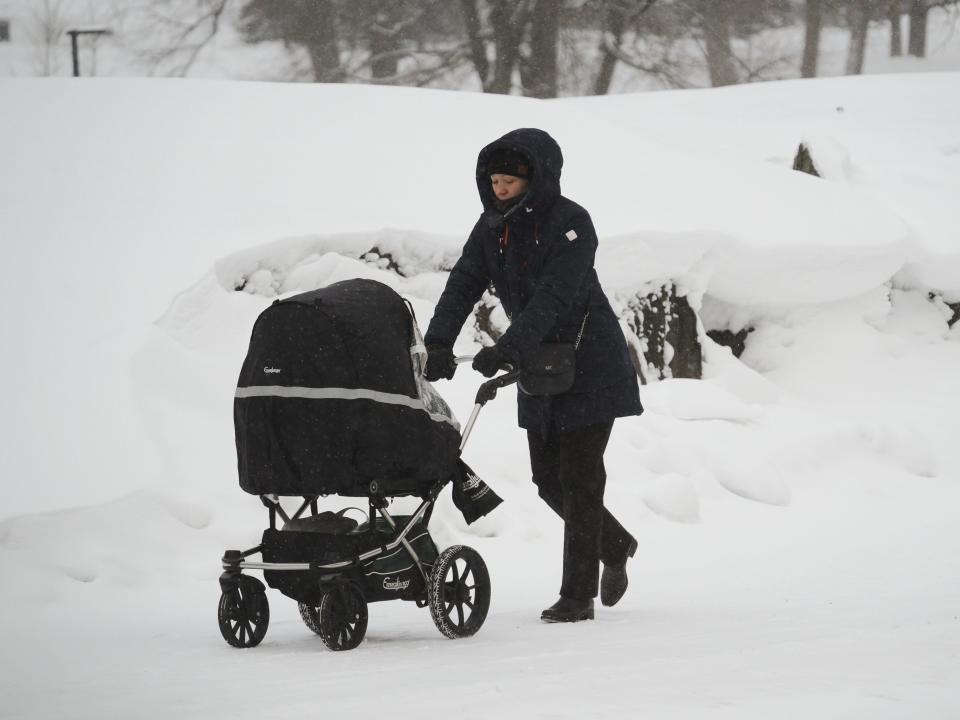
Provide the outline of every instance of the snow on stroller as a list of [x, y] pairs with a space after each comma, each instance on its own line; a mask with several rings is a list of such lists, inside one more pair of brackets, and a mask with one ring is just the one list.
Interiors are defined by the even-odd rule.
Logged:
[[[463, 439], [450, 409], [422, 376], [425, 352], [412, 310], [399, 294], [381, 283], [357, 278], [272, 303], [256, 320], [233, 405], [241, 489], [259, 496], [270, 516], [260, 544], [246, 551], [229, 550], [224, 553], [218, 619], [223, 638], [234, 647], [256, 647], [264, 638], [270, 618], [265, 586], [244, 570], [262, 570], [267, 584], [297, 602], [304, 622], [331, 650], [351, 650], [361, 642], [367, 629], [367, 603], [400, 598], [429, 608], [435, 625], [450, 638], [473, 636], [484, 623], [490, 600], [490, 578], [484, 561], [473, 548], [457, 545], [439, 552], [427, 528], [435, 500], [446, 485], [453, 482], [454, 500], [469, 522], [493, 509], [501, 500], [458, 458], [480, 409], [500, 388], [517, 380], [518, 373], [506, 373], [483, 384]], [[318, 512], [319, 496], [367, 497], [368, 511], [362, 523], [346, 514], [352, 509]], [[390, 515], [388, 497], [415, 496], [423, 501], [411, 515]], [[280, 502], [282, 497], [299, 497], [299, 508], [290, 516]], [[263, 562], [249, 560], [260, 553]]]

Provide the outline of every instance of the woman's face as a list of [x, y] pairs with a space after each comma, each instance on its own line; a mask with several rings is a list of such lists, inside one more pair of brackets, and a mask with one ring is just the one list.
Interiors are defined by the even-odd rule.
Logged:
[[525, 192], [529, 185], [528, 180], [510, 175], [502, 174], [493, 174], [491, 177], [493, 191], [499, 201], [503, 201], [512, 199], [521, 195]]

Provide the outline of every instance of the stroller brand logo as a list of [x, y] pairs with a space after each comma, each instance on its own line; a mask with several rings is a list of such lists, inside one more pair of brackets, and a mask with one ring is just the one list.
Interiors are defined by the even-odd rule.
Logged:
[[466, 482], [464, 482], [463, 487], [463, 491], [469, 491], [479, 487], [482, 481], [478, 476], [472, 473], [468, 473]]
[[265, 367], [264, 366], [263, 371], [266, 374], [278, 374], [281, 372], [281, 368]]
[[385, 577], [382, 584], [384, 589], [397, 591], [407, 589], [410, 584], [410, 580], [401, 581], [399, 578], [395, 580], [391, 581], [389, 577]]

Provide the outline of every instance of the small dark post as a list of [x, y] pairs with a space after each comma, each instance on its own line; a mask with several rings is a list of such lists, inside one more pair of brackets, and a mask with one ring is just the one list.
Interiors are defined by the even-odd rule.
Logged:
[[67, 33], [71, 38], [73, 77], [80, 77], [79, 57], [78, 46], [78, 36], [83, 35], [91, 35], [97, 37], [103, 35], [108, 35], [113, 34], [111, 30], [103, 28], [98, 28], [94, 29], [76, 29], [68, 30]]
[[821, 176], [816, 167], [809, 148], [806, 144], [801, 142], [796, 153], [792, 169], [810, 174], [821, 178]]
[[79, 31], [75, 30], [71, 30], [67, 32], [71, 36], [72, 57], [73, 77], [80, 77], [79, 66], [78, 43], [78, 37]]

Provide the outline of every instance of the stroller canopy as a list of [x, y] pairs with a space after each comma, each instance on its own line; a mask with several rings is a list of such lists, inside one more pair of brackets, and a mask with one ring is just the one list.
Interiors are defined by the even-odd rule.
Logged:
[[303, 495], [324, 494], [366, 496], [374, 479], [386, 495], [422, 495], [436, 481], [453, 475], [459, 453], [459, 430], [451, 411], [422, 376], [424, 351], [413, 313], [404, 299], [387, 285], [371, 280], [353, 279], [277, 301], [260, 314], [254, 326], [247, 355], [240, 374], [233, 408], [240, 486], [251, 494]]

